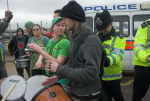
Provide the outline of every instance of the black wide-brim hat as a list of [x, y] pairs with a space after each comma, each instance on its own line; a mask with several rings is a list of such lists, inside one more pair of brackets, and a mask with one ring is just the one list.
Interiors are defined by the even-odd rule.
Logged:
[[97, 12], [94, 19], [95, 21], [95, 26], [98, 31], [101, 31], [105, 29], [112, 23], [113, 19], [113, 18], [107, 10], [105, 10], [101, 13]]

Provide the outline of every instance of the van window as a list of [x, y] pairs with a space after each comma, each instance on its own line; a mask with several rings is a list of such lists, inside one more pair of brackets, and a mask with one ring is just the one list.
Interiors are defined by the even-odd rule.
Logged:
[[86, 17], [86, 22], [85, 20], [86, 25], [87, 25], [91, 27], [93, 30], [93, 18], [91, 17]]
[[122, 16], [118, 15], [120, 16], [113, 16], [113, 25], [116, 30], [117, 31], [122, 34], [126, 37], [127, 37], [130, 35], [129, 31], [130, 33], [130, 29], [129, 25], [130, 27], [129, 23], [130, 25], [129, 20], [129, 16], [125, 15], [120, 15]]
[[150, 19], [150, 14], [145, 14], [141, 15], [134, 15], [133, 18], [133, 36], [135, 36], [138, 28], [140, 25], [141, 24], [145, 21], [145, 20]]

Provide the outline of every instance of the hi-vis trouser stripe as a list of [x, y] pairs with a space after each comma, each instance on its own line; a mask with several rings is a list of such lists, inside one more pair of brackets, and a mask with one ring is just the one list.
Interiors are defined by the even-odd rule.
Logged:
[[106, 78], [111, 78], [118, 77], [122, 76], [122, 73], [118, 74], [112, 75], [104, 75], [101, 77]]

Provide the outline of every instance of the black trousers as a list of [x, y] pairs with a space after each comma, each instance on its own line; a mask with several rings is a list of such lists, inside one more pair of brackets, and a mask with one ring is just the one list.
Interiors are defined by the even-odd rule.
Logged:
[[31, 76], [41, 75], [45, 75], [46, 76], [45, 70], [41, 69], [33, 69], [31, 72], [32, 75]]
[[0, 62], [0, 79], [1, 79], [8, 76], [7, 73], [5, 66], [5, 63], [1, 61]]
[[121, 81], [119, 78], [118, 80], [108, 81], [103, 81], [102, 79], [102, 86], [104, 90], [104, 92], [106, 96], [108, 99], [108, 101], [112, 101], [112, 96], [115, 100], [116, 101], [124, 101], [123, 95], [122, 95], [120, 83]]
[[[16, 67], [17, 73], [19, 75], [23, 77], [24, 77], [24, 73], [23, 75], [24, 72], [24, 69], [22, 68]], [[28, 75], [29, 76], [30, 76], [30, 72], [29, 67], [27, 67], [25, 68]]]
[[136, 66], [135, 67], [135, 74], [134, 81], [133, 90], [133, 94], [132, 101], [142, 101], [142, 99], [145, 95], [149, 87], [150, 83], [150, 67]]

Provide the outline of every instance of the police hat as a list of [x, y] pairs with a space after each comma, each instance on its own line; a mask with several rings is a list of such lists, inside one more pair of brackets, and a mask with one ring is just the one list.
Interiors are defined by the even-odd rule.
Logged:
[[95, 21], [95, 25], [97, 30], [100, 31], [101, 31], [108, 27], [108, 25], [110, 25], [112, 23], [113, 19], [109, 12], [106, 10], [105, 10], [101, 13], [97, 12], [94, 19]]

